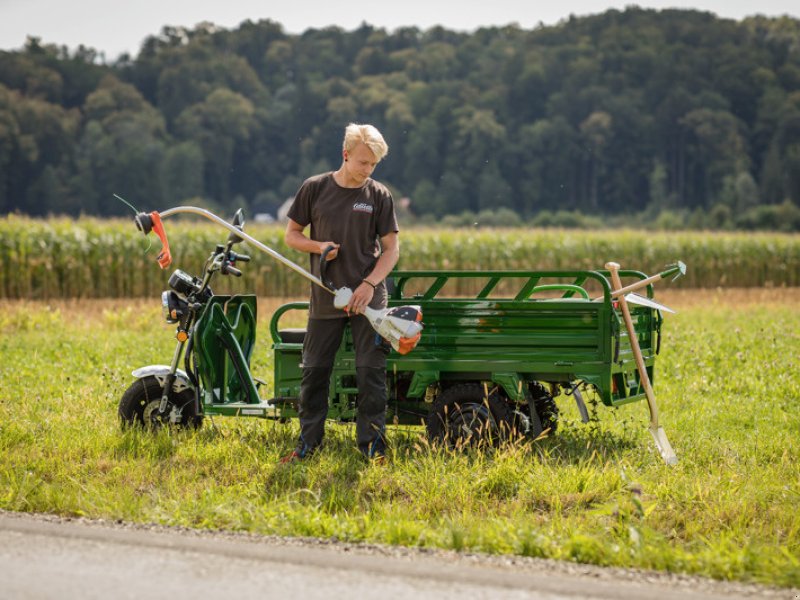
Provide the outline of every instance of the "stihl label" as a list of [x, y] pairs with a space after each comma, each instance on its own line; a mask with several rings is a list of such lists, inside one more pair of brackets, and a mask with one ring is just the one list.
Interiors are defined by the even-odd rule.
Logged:
[[353, 204], [353, 211], [356, 212], [373, 213], [373, 206], [367, 203], [361, 202]]

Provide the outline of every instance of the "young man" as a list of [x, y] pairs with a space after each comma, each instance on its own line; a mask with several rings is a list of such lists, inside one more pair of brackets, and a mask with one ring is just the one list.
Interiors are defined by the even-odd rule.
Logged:
[[[370, 177], [377, 164], [388, 152], [388, 146], [375, 126], [351, 124], [345, 130], [341, 165], [338, 170], [311, 177], [302, 184], [289, 211], [285, 240], [290, 247], [311, 254], [311, 272], [318, 276], [320, 255], [329, 247], [335, 248], [327, 255], [326, 275], [335, 288], [347, 286], [355, 292], [345, 311], [333, 307], [333, 296], [317, 286], [312, 286], [308, 325], [303, 347], [303, 375], [299, 399], [300, 435], [297, 446], [284, 462], [305, 458], [315, 451], [322, 441], [328, 408], [328, 392], [335, 355], [340, 345], [346, 322], [350, 322], [355, 350], [357, 383], [359, 392], [356, 437], [359, 450], [369, 458], [384, 456], [385, 449], [386, 374], [386, 356], [390, 347], [375, 333], [363, 312], [367, 306], [377, 309], [386, 308], [387, 296], [384, 281], [399, 259], [398, 227], [391, 194], [387, 188]], [[303, 232], [310, 226], [309, 236]]]

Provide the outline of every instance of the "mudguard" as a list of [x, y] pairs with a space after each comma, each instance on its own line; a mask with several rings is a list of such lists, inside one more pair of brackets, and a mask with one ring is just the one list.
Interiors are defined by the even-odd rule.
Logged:
[[[149, 365], [135, 370], [131, 374], [137, 379], [142, 379], [149, 376], [155, 376], [163, 388], [166, 378], [171, 369], [169, 365]], [[176, 374], [176, 378], [173, 384], [173, 392], [180, 393], [188, 389], [194, 389], [186, 372], [178, 368]]]

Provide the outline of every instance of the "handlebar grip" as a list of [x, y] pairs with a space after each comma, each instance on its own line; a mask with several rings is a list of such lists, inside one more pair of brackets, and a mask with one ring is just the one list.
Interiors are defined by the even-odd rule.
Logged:
[[239, 261], [244, 262], [248, 262], [252, 259], [249, 255], [241, 254], [231, 251], [228, 255], [231, 262]]
[[237, 277], [241, 277], [243, 272], [233, 266], [229, 263], [224, 263], [221, 268], [222, 273], [228, 275], [233, 275]]

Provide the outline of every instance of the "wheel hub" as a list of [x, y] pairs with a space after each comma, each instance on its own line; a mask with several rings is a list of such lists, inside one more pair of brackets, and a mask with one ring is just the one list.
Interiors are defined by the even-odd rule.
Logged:
[[172, 420], [173, 414], [175, 407], [171, 402], [167, 402], [167, 411], [161, 415], [159, 412], [161, 401], [158, 399], [149, 402], [145, 407], [143, 411], [143, 420], [146, 425], [156, 428], [169, 424]]
[[493, 437], [496, 433], [496, 425], [487, 406], [474, 403], [467, 403], [453, 411], [449, 420], [450, 428], [454, 443], [469, 444], [484, 437]]

